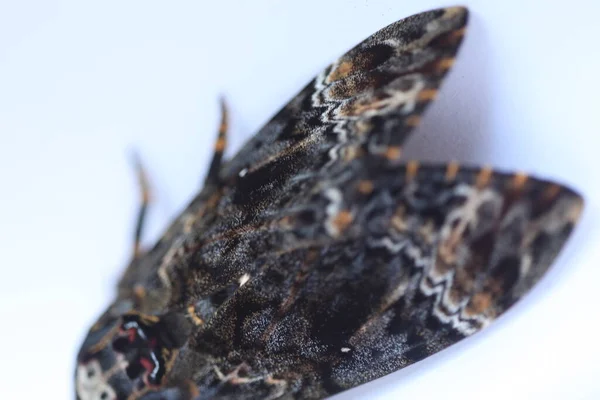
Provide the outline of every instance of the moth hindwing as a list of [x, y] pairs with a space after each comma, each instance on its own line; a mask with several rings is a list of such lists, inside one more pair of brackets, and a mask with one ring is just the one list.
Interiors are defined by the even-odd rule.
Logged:
[[[115, 301], [91, 328], [79, 352], [75, 381], [78, 399], [319, 399], [346, 390], [410, 365], [486, 327], [525, 294], [544, 274], [576, 223], [582, 204], [580, 197], [564, 186], [519, 174], [505, 174], [486, 168], [468, 168], [452, 162], [448, 165], [421, 165], [403, 155], [403, 146], [451, 66], [465, 31], [467, 12], [464, 8], [447, 8], [422, 13], [391, 24], [359, 44], [329, 66], [284, 107], [231, 159], [223, 161], [227, 127], [226, 107], [204, 188], [175, 220], [154, 247], [144, 250], [136, 244], [134, 254], [120, 281]], [[139, 243], [146, 207], [143, 201], [135, 242]], [[142, 167], [138, 166], [142, 189], [147, 187]]]

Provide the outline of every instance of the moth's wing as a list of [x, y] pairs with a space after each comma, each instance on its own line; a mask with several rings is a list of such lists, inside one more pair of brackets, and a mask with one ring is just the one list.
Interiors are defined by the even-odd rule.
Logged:
[[[572, 230], [582, 208], [581, 198], [569, 189], [554, 183], [518, 175], [450, 166], [420, 166], [411, 162], [406, 167], [353, 169], [354, 174], [333, 176], [310, 200], [318, 214], [313, 219], [323, 233], [297, 239], [258, 257], [256, 262], [259, 267], [220, 308], [188, 345], [205, 360], [210, 358], [213, 369], [199, 375], [200, 398], [321, 398], [353, 387], [398, 370], [437, 352], [485, 327], [522, 297], [545, 273]], [[325, 239], [330, 228], [338, 232], [332, 240]]]
[[[245, 145], [221, 172], [224, 181], [239, 174], [248, 175], [278, 169], [285, 170], [285, 175], [277, 178], [288, 178], [292, 171], [296, 176], [304, 170], [312, 171], [355, 156], [357, 152], [366, 151], [394, 160], [400, 156], [402, 144], [419, 121], [421, 114], [434, 97], [444, 77], [451, 66], [462, 39], [467, 19], [467, 9], [456, 7], [430, 11], [412, 16], [387, 26], [353, 48], [317, 76]], [[293, 156], [308, 148], [312, 150], [301, 157]], [[375, 137], [369, 134], [375, 131], [381, 132]]]
[[[422, 112], [434, 96], [453, 59], [462, 39], [467, 18], [467, 9], [457, 7], [430, 11], [412, 16], [390, 25], [371, 36], [344, 55], [314, 80], [283, 109], [222, 168], [220, 173], [221, 193], [216, 212], [198, 219], [192, 231], [201, 233], [187, 247], [198, 250], [193, 262], [201, 267], [194, 270], [193, 285], [174, 301], [184, 306], [190, 291], [196, 296], [204, 296], [224, 281], [251, 270], [257, 252], [280, 246], [277, 223], [285, 224], [285, 214], [303, 211], [306, 220], [314, 214], [307, 207], [312, 192], [318, 192], [324, 181], [341, 172], [353, 174], [352, 163], [358, 168], [400, 165], [401, 145], [417, 123]], [[308, 236], [316, 233], [306, 231], [301, 233]], [[181, 250], [189, 255], [193, 251]], [[215, 276], [215, 270], [222, 276]]]
[[439, 350], [482, 328], [526, 292], [546, 269], [572, 227], [581, 204], [578, 197], [569, 190], [547, 182], [482, 171], [400, 164], [401, 145], [437, 88], [458, 47], [467, 17], [464, 8], [451, 8], [419, 14], [385, 28], [348, 53], [311, 83], [221, 170], [222, 194], [209, 225], [200, 220], [194, 232], [202, 232], [182, 245], [180, 258], [170, 264], [172, 280], [186, 283], [171, 302], [185, 308], [189, 303], [202, 322], [173, 365], [169, 381], [192, 379], [199, 389], [199, 398], [320, 398], [390, 373]]

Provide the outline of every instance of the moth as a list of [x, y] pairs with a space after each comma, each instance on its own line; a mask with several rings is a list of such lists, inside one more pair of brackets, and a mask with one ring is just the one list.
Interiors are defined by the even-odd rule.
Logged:
[[212, 161], [203, 187], [152, 248], [143, 250], [139, 244], [147, 203], [144, 171], [139, 168], [143, 196], [132, 258], [119, 282], [115, 300], [90, 329], [79, 351], [75, 375], [76, 398], [80, 400], [107, 399], [320, 399], [370, 381], [417, 362], [485, 328], [523, 296], [541, 278], [569, 236], [583, 207], [581, 197], [565, 186], [521, 174], [501, 173], [488, 168], [426, 164], [412, 161], [403, 154], [403, 146], [437, 92], [454, 59], [465, 32], [468, 10], [458, 7], [425, 12], [391, 24], [360, 43], [320, 73], [229, 160], [223, 160], [228, 118], [225, 107]]

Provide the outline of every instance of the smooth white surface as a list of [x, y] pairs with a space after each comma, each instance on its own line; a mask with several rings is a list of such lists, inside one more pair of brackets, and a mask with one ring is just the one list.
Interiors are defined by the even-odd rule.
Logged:
[[[72, 398], [72, 380], [75, 355], [87, 327], [109, 302], [115, 281], [129, 256], [138, 193], [126, 153], [133, 146], [140, 151], [152, 177], [154, 197], [146, 238], [150, 244], [197, 189], [207, 169], [218, 118], [218, 95], [223, 92], [230, 102], [232, 118], [230, 155], [323, 66], [371, 33], [410, 14], [453, 3], [429, 0], [327, 1], [280, 1], [268, 0], [205, 2], [117, 1], [89, 2], [36, 0], [0, 1], [0, 325], [2, 399]], [[410, 145], [414, 158], [490, 164], [507, 170], [519, 169], [567, 182], [587, 198], [582, 223], [549, 274], [530, 295], [490, 329], [416, 365], [341, 395], [339, 399], [363, 398], [528, 399], [600, 399], [599, 365], [600, 203], [598, 106], [600, 93], [600, 4], [596, 1], [473, 0], [464, 2], [471, 10], [470, 29], [454, 70]]]

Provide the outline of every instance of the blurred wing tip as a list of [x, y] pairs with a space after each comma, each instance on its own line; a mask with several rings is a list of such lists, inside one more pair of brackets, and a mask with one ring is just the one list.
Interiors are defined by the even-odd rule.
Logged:
[[580, 219], [584, 206], [584, 198], [579, 192], [568, 185], [561, 182], [550, 179], [538, 178], [522, 172], [510, 174], [509, 180], [505, 188], [507, 195], [511, 193], [525, 191], [529, 192], [532, 209], [547, 210], [548, 205], [554, 205], [550, 208], [558, 207], [560, 211], [556, 216], [574, 228]]
[[549, 181], [544, 181], [546, 188], [544, 194], [545, 197], [553, 197], [560, 192], [566, 198], [569, 203], [568, 210], [568, 220], [574, 225], [576, 225], [580, 219], [582, 213], [585, 205], [585, 200], [578, 190], [574, 189], [568, 185], [559, 182]]
[[463, 15], [466, 17], [468, 16], [469, 12], [468, 8], [466, 6], [458, 5], [457, 6], [453, 6], [442, 8], [446, 14], [457, 15]]
[[585, 202], [584, 198], [580, 193], [575, 190], [568, 187], [563, 187], [563, 190], [567, 191], [568, 194], [571, 198], [570, 217], [573, 225], [576, 225], [580, 220], [584, 210], [585, 206]]

